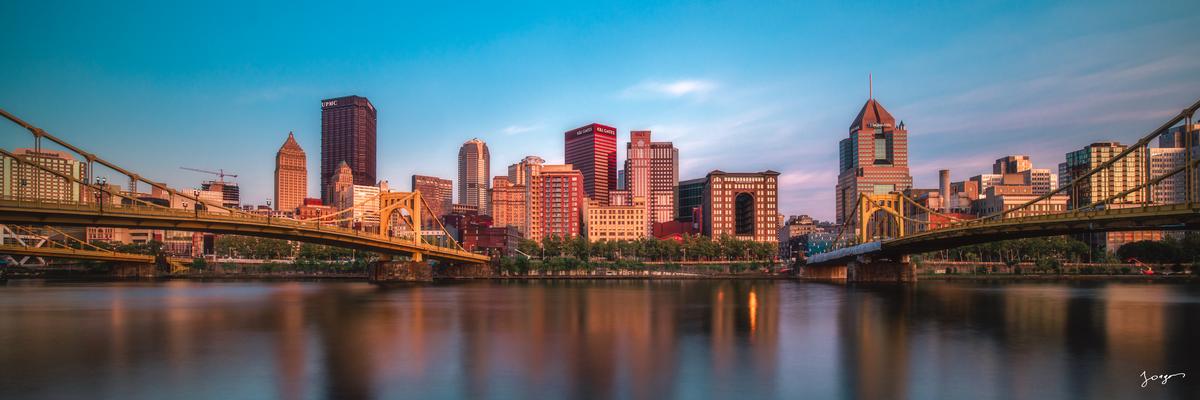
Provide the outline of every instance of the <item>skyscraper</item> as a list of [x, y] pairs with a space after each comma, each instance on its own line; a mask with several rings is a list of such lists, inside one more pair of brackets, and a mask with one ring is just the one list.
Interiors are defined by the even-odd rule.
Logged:
[[307, 194], [307, 177], [306, 154], [295, 139], [293, 133], [289, 132], [287, 139], [278, 151], [276, 156], [275, 179], [275, 210], [293, 211], [302, 204]]
[[482, 213], [486, 213], [489, 207], [488, 197], [490, 185], [490, 155], [487, 145], [481, 140], [474, 138], [464, 143], [460, 148], [458, 158], [458, 190], [458, 204], [461, 204], [474, 207]]
[[879, 194], [903, 191], [912, 187], [912, 178], [909, 171], [908, 160], [907, 131], [902, 120], [898, 125], [890, 113], [872, 97], [864, 105], [849, 127], [849, 136], [839, 143], [840, 174], [836, 188], [836, 212], [837, 222], [841, 223], [853, 212], [860, 193], [874, 193]]
[[583, 175], [583, 185], [584, 191], [588, 197], [606, 206], [609, 202], [609, 190], [616, 189], [616, 129], [609, 126], [593, 123], [564, 133], [565, 145], [565, 163], [571, 165]]
[[435, 218], [439, 218], [451, 211], [453, 202], [452, 196], [453, 192], [453, 181], [432, 176], [416, 175], [411, 176], [413, 191], [420, 191], [423, 198], [429, 207], [429, 216]]
[[321, 127], [322, 131], [321, 156], [321, 193], [326, 204], [331, 203], [330, 188], [333, 176], [341, 162], [346, 162], [353, 173], [354, 185], [376, 186], [376, 109], [367, 98], [358, 96], [348, 96], [337, 98], [322, 100], [321, 105], [322, 110]]
[[679, 182], [678, 173], [678, 151], [671, 142], [652, 142], [650, 131], [632, 131], [630, 141], [627, 145], [627, 157], [624, 168], [626, 181], [625, 186], [632, 196], [644, 198], [647, 206], [647, 233], [651, 232], [653, 224], [674, 220], [676, 188]]

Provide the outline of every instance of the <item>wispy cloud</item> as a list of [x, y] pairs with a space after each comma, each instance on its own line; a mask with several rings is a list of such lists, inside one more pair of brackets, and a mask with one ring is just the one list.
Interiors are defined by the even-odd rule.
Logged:
[[628, 87], [621, 92], [621, 97], [632, 98], [673, 98], [690, 97], [701, 98], [718, 87], [716, 83], [712, 81], [695, 79], [684, 79], [669, 82], [653, 81], [647, 81]]
[[543, 124], [534, 124], [530, 125], [511, 125], [506, 127], [501, 130], [501, 133], [508, 135], [515, 135], [536, 130], [541, 128]]

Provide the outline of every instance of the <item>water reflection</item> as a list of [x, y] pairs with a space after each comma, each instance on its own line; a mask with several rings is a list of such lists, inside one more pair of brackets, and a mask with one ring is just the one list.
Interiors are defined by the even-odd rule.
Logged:
[[[853, 287], [773, 281], [617, 281], [481, 282], [427, 286], [376, 287], [357, 283], [206, 283], [190, 282], [78, 284], [8, 283], [0, 295], [0, 398], [397, 398], [798, 398], [1024, 398], [1111, 397], [1190, 398], [1200, 389], [1197, 335], [1200, 331], [1200, 292], [1188, 285], [1079, 283], [1075, 284], [923, 283], [915, 287]], [[1198, 377], [1148, 389], [1139, 388], [1142, 369], [1154, 373], [1189, 372]]]

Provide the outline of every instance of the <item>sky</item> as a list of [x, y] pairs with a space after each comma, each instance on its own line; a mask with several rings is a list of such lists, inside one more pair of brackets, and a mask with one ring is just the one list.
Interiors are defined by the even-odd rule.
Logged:
[[[700, 178], [710, 171], [781, 171], [780, 212], [833, 219], [838, 143], [868, 96], [868, 75], [873, 76], [875, 98], [908, 127], [912, 174], [918, 187], [936, 187], [937, 169], [949, 168], [955, 181], [989, 171], [993, 160], [1009, 154], [1031, 154], [1036, 167], [1054, 169], [1067, 152], [1101, 140], [1134, 141], [1200, 97], [1200, 9], [1191, 1], [1097, 1], [1075, 2], [1029, 1], [767, 2], [453, 2], [195, 2], [0, 2], [0, 108], [124, 167], [180, 188], [194, 187], [211, 176], [179, 169], [185, 167], [236, 172], [245, 203], [265, 204], [273, 192], [274, 155], [291, 130], [308, 155], [310, 196], [318, 197], [321, 98], [364, 95], [378, 108], [378, 176], [407, 191], [412, 173], [457, 179], [457, 151], [462, 142], [477, 137], [489, 144], [493, 176], [528, 154], [563, 162], [562, 132], [594, 121], [618, 128], [619, 160], [631, 130], [652, 130], [654, 139], [671, 141], [680, 149], [681, 179]], [[30, 147], [33, 140], [14, 124], [0, 124], [0, 145], [5, 148]]]

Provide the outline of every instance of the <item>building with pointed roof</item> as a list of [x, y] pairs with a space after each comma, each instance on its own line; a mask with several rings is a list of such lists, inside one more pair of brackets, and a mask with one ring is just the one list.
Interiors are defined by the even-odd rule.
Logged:
[[304, 151], [295, 139], [293, 133], [289, 132], [288, 136], [276, 155], [274, 194], [275, 210], [292, 211], [301, 206], [307, 195], [307, 178], [306, 155]]
[[894, 192], [901, 192], [912, 187], [912, 179], [909, 169], [907, 131], [903, 120], [897, 124], [895, 118], [877, 101], [871, 96], [849, 126], [849, 136], [839, 142], [839, 178], [836, 187], [836, 222], [841, 223], [852, 214], [860, 193], [879, 194]]

